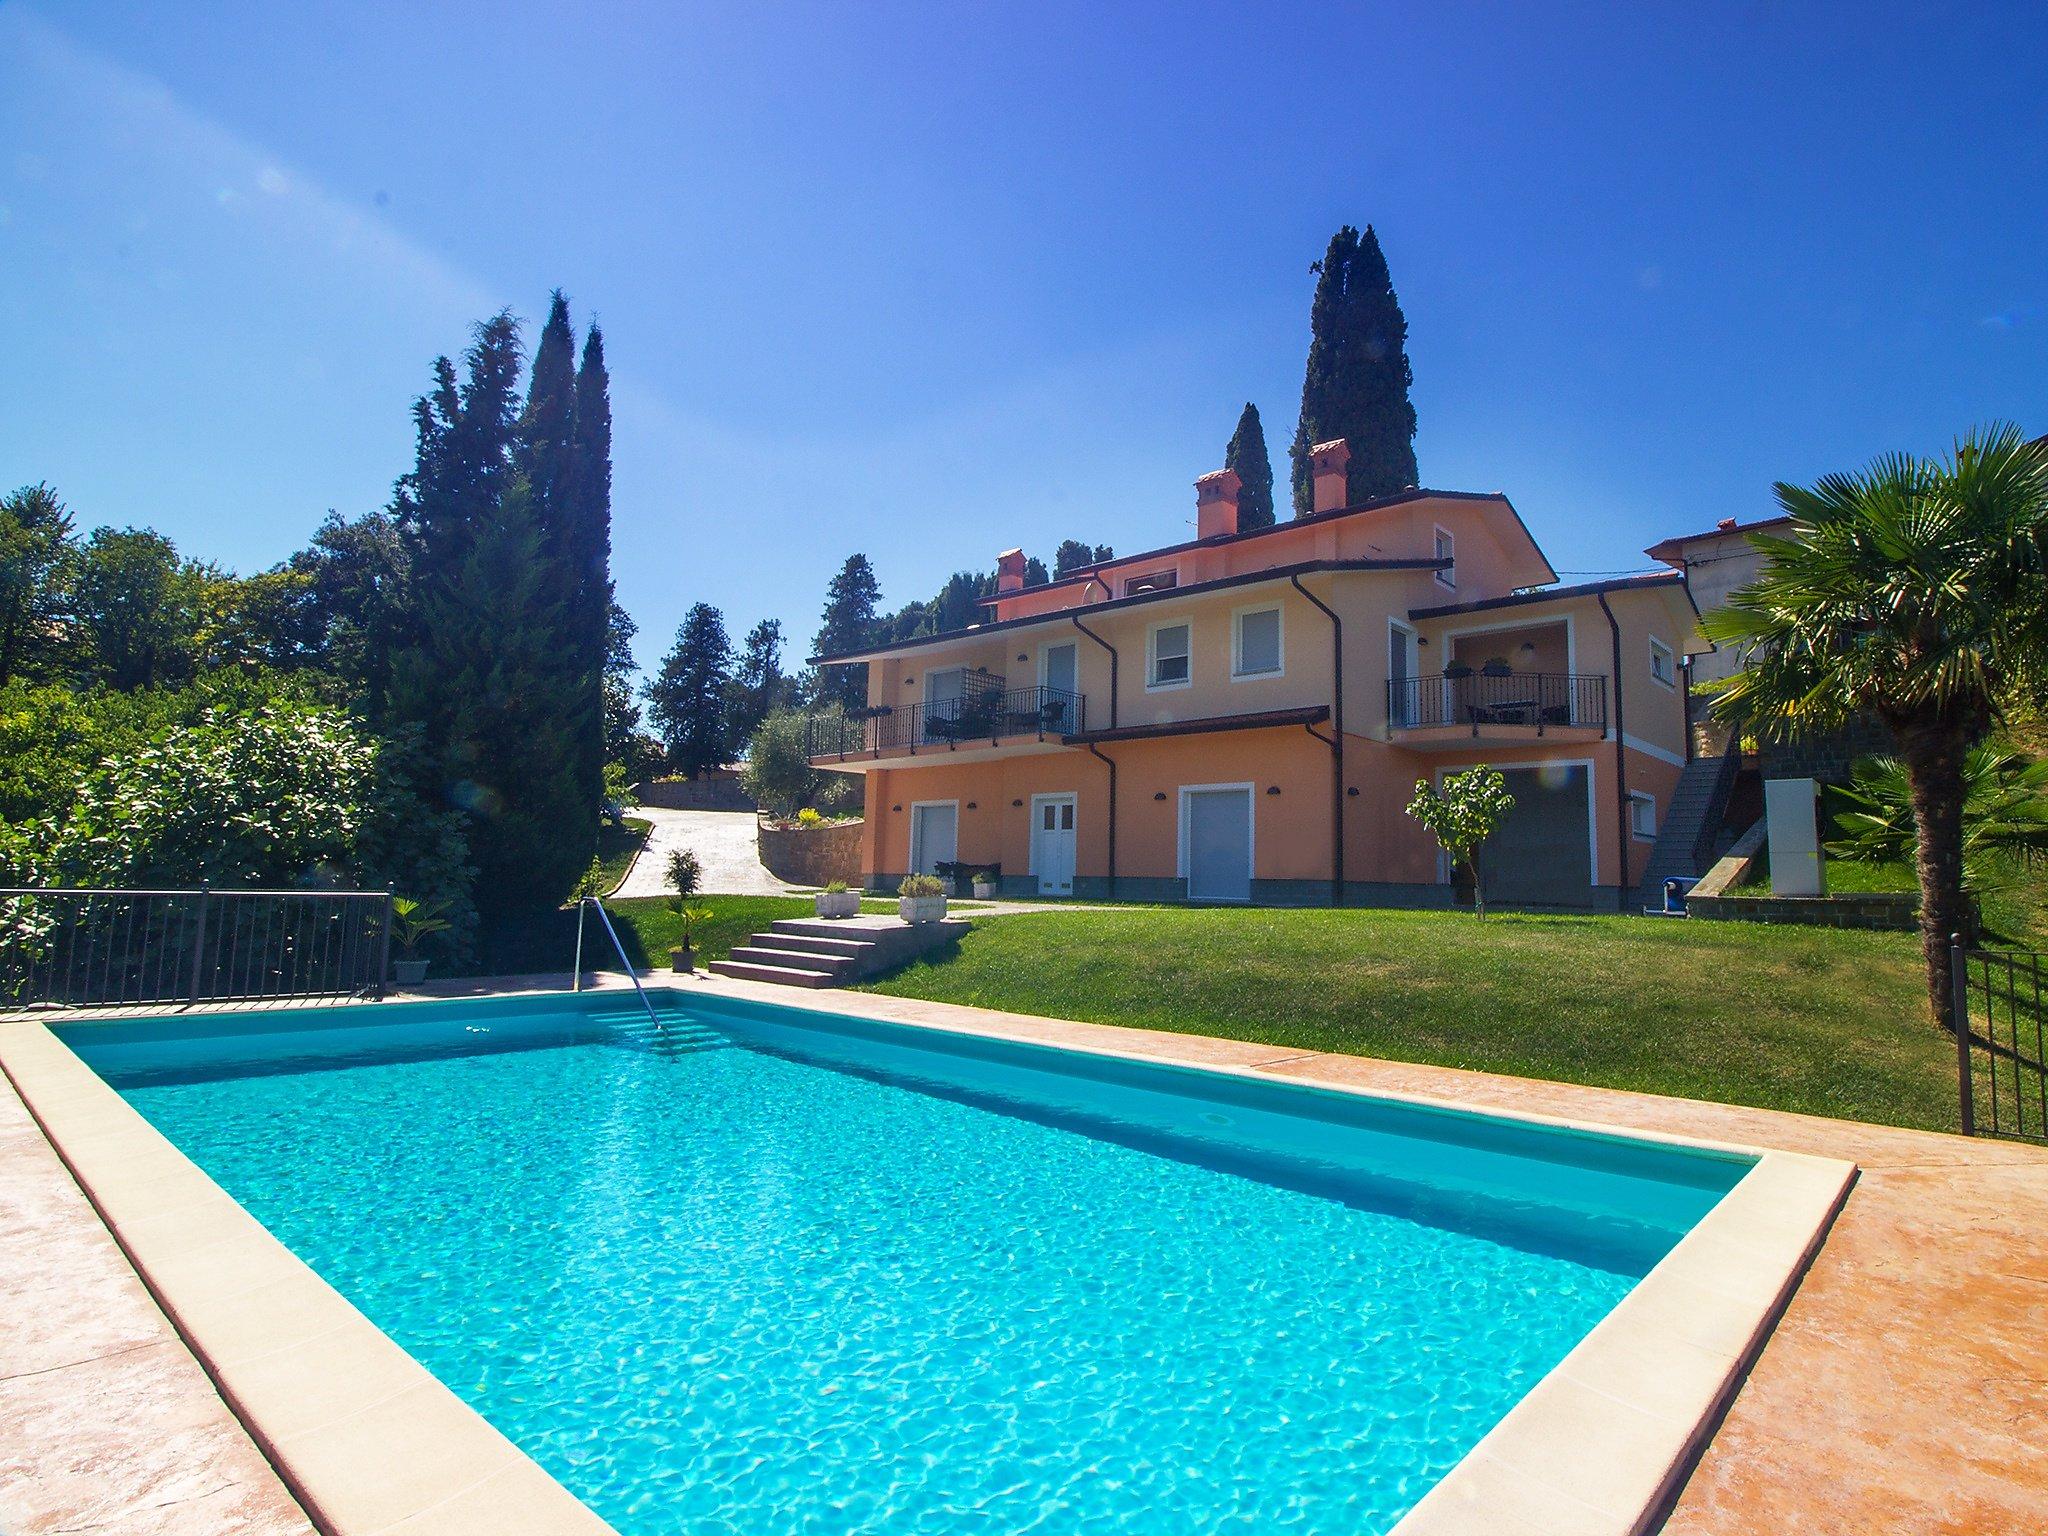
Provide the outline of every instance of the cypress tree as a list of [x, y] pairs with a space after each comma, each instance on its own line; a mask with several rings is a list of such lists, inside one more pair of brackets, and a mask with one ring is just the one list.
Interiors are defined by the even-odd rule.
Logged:
[[579, 660], [565, 648], [566, 610], [526, 479], [515, 465], [522, 359], [517, 321], [504, 312], [478, 325], [460, 386], [447, 358], [436, 359], [433, 389], [416, 404], [417, 459], [394, 496], [394, 512], [414, 552], [409, 602], [392, 658], [384, 721], [390, 729], [416, 726], [440, 796], [463, 811], [478, 879], [478, 905], [495, 914], [559, 900], [588, 863], [594, 843], [596, 793], [581, 783], [579, 752], [584, 735], [599, 736]]
[[647, 688], [650, 718], [664, 740], [672, 768], [693, 778], [724, 765], [731, 753], [733, 737], [730, 703], [733, 686], [731, 648], [720, 610], [700, 601], [689, 610], [670, 651]]
[[1408, 325], [1393, 289], [1386, 261], [1370, 224], [1362, 236], [1347, 224], [1333, 236], [1324, 258], [1312, 270], [1319, 274], [1311, 311], [1312, 338], [1306, 367], [1300, 419], [1291, 452], [1293, 500], [1297, 516], [1313, 509], [1311, 447], [1320, 442], [1342, 437], [1350, 444], [1347, 505], [1391, 494], [1419, 483], [1413, 445], [1417, 417], [1408, 397], [1413, 375], [1405, 349]]
[[1275, 521], [1272, 468], [1259, 413], [1253, 403], [1247, 402], [1226, 449], [1224, 467], [1236, 471], [1240, 478], [1241, 488], [1238, 506], [1238, 528], [1242, 530], [1271, 526]]
[[[611, 413], [603, 336], [595, 322], [588, 330], [574, 385], [574, 417], [569, 469], [573, 489], [563, 539], [564, 560], [569, 572], [569, 635], [587, 708], [593, 720], [602, 718], [614, 588], [609, 574], [611, 511]], [[592, 795], [593, 815], [602, 789], [604, 749], [600, 731], [592, 730], [580, 738], [579, 781]]]
[[[879, 584], [865, 554], [854, 553], [847, 560], [829, 584], [820, 627], [813, 641], [813, 655], [824, 656], [862, 649], [877, 642]], [[867, 700], [867, 668], [863, 665], [818, 669], [815, 692], [818, 703], [852, 709], [864, 708]]]
[[572, 462], [577, 404], [577, 387], [573, 336], [566, 297], [558, 288], [552, 295], [550, 312], [537, 348], [514, 451], [514, 464], [529, 484], [534, 512], [549, 560], [562, 566], [559, 582], [565, 602], [577, 597], [575, 572], [567, 557], [578, 512]]
[[421, 732], [434, 782], [423, 787], [463, 813], [470, 854], [477, 873], [476, 905], [491, 917], [558, 903], [590, 860], [592, 843], [579, 829], [581, 795], [574, 770], [574, 682], [559, 653], [560, 606], [551, 589], [529, 491], [522, 478], [512, 474], [490, 519], [480, 525], [452, 574], [421, 592], [419, 640], [393, 660], [391, 715]]

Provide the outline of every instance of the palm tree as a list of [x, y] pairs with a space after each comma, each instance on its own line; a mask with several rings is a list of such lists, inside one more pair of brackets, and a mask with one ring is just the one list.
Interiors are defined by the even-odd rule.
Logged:
[[2003, 701], [2039, 696], [2048, 671], [2048, 450], [2007, 424], [1972, 433], [1946, 462], [1893, 454], [1857, 473], [1830, 475], [1810, 489], [1779, 484], [1774, 492], [1794, 525], [1785, 537], [1751, 535], [1767, 559], [1759, 577], [1703, 623], [1709, 638], [1743, 652], [1745, 667], [1715, 686], [1714, 713], [1790, 736], [1829, 730], [1856, 713], [1874, 714], [1891, 732], [1910, 785], [1930, 1013], [1938, 1026], [1951, 1026], [1949, 935], [1972, 930], [1974, 920], [1963, 891], [1965, 757], [2001, 717]]

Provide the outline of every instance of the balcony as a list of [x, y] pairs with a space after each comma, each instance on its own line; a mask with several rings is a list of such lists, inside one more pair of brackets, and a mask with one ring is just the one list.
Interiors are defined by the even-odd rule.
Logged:
[[1607, 680], [1606, 675], [1454, 669], [1442, 674], [1390, 680], [1388, 687], [1388, 722], [1391, 737], [1411, 747], [1458, 748], [1475, 739], [1500, 744], [1556, 739], [1579, 741], [1600, 739], [1607, 729]]
[[1028, 744], [1057, 744], [1063, 736], [1086, 731], [1085, 697], [1078, 693], [1044, 687], [1005, 689], [1000, 678], [989, 678], [983, 686], [970, 685], [959, 695], [901, 707], [884, 706], [860, 716], [811, 716], [806, 723], [807, 754], [814, 763], [835, 763], [863, 757], [936, 755], [969, 752], [987, 756], [993, 749]]

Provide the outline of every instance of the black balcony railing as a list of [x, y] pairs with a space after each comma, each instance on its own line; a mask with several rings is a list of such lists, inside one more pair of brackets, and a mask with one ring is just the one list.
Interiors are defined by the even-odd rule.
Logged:
[[993, 686], [966, 689], [961, 695], [854, 716], [820, 715], [807, 720], [807, 753], [812, 758], [839, 758], [892, 751], [952, 750], [962, 746], [1026, 736], [1047, 737], [1085, 730], [1085, 697], [1078, 693], [1043, 687], [1012, 689]]
[[1466, 672], [1454, 672], [1389, 681], [1388, 690], [1389, 725], [1397, 729], [1450, 726], [1467, 727], [1476, 736], [1489, 727], [1576, 727], [1606, 728], [1607, 720], [1607, 682], [1606, 675]]
[[312, 890], [216, 890], [206, 887], [174, 890], [0, 888], [0, 1008], [45, 1005], [78, 1007], [383, 996], [393, 920], [391, 893]]

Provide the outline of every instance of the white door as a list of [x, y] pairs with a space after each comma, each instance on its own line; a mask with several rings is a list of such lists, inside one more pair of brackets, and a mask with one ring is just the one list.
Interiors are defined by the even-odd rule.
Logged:
[[1183, 831], [1189, 900], [1241, 903], [1250, 899], [1252, 855], [1251, 789], [1247, 786], [1183, 790]]
[[918, 803], [912, 806], [911, 849], [912, 873], [936, 873], [937, 864], [955, 862], [957, 855], [957, 804], [953, 802]]
[[1032, 868], [1037, 878], [1039, 893], [1043, 895], [1071, 895], [1073, 890], [1076, 840], [1075, 822], [1076, 802], [1073, 796], [1034, 796], [1033, 813]]

